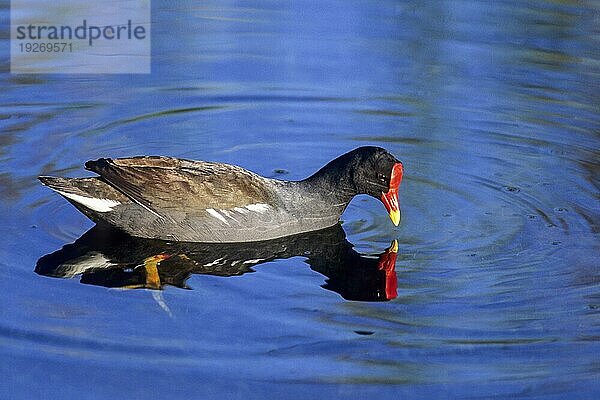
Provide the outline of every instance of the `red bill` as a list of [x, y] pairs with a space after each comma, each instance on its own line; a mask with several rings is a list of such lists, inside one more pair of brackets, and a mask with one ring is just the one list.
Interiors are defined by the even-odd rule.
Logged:
[[381, 200], [386, 208], [393, 223], [397, 226], [400, 221], [400, 211], [398, 197], [398, 191], [403, 175], [403, 167], [402, 163], [395, 163], [392, 168], [392, 170], [388, 192], [382, 193]]

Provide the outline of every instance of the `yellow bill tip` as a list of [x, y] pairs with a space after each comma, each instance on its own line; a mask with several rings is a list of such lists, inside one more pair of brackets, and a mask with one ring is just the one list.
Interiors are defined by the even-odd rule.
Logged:
[[389, 252], [396, 253], [398, 252], [398, 242], [395, 238], [395, 240], [393, 240], [389, 249], [388, 250]]
[[400, 219], [400, 212], [397, 210], [391, 210], [389, 213], [390, 218], [394, 225], [397, 226], [399, 225]]

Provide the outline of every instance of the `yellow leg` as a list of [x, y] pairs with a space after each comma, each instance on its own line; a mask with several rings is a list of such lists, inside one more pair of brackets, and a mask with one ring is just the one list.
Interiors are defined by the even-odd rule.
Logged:
[[146, 274], [146, 283], [145, 287], [151, 289], [155, 289], [157, 290], [161, 288], [161, 284], [160, 279], [157, 268], [161, 261], [162, 261], [170, 257], [165, 254], [160, 254], [149, 257], [144, 260], [144, 266]]

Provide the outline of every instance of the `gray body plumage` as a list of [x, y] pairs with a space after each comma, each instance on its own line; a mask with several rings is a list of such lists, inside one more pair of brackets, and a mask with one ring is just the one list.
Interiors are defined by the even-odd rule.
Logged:
[[[68, 178], [40, 177], [41, 182], [61, 194], [84, 214], [96, 223], [105, 223], [118, 228], [134, 236], [167, 240], [201, 242], [244, 242], [271, 239], [321, 229], [335, 225], [351, 198], [337, 193], [323, 193], [312, 189], [307, 181], [292, 182], [265, 178], [236, 166], [226, 164], [189, 161], [188, 167], [195, 167], [204, 172], [208, 170], [234, 172], [235, 179], [221, 182], [222, 189], [234, 192], [240, 190], [244, 191], [239, 202], [222, 201], [220, 206], [206, 196], [219, 196], [207, 186], [204, 195], [186, 192], [187, 186], [179, 187], [170, 183], [163, 183], [163, 190], [149, 189], [138, 201], [135, 195], [119, 190], [119, 184], [108, 178]], [[152, 199], [158, 197], [170, 203], [170, 207], [161, 207], [151, 201], [143, 201], [144, 197]], [[201, 182], [206, 179], [206, 175], [190, 173], [185, 180]], [[249, 194], [245, 187], [249, 182], [265, 196]], [[133, 183], [140, 186], [149, 185], [142, 178]], [[181, 161], [160, 156], [161, 161]], [[136, 161], [157, 159], [149, 156]]]
[[393, 167], [402, 164], [382, 148], [364, 145], [333, 160], [307, 179], [300, 181], [287, 181], [265, 178], [238, 166], [220, 163], [188, 160], [161, 156], [147, 156], [89, 161], [84, 166], [100, 176], [89, 178], [72, 178], [40, 177], [41, 182], [63, 196], [95, 223], [111, 225], [137, 237], [178, 241], [217, 243], [262, 241], [326, 228], [336, 224], [347, 205], [356, 194], [364, 193], [377, 198], [390, 189]]

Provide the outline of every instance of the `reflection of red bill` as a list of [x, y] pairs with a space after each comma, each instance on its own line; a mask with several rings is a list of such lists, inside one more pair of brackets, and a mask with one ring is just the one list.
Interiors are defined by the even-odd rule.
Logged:
[[398, 199], [398, 189], [402, 180], [403, 174], [403, 167], [402, 163], [395, 163], [392, 170], [388, 192], [386, 193], [382, 193], [381, 200], [386, 208], [393, 223], [397, 226], [400, 221], [400, 211]]
[[393, 299], [397, 297], [397, 285], [398, 287], [397, 276], [395, 271], [396, 257], [397, 259], [398, 244], [397, 240], [394, 240], [389, 248], [380, 257], [378, 265], [379, 269], [385, 272], [386, 277], [385, 282], [385, 287], [386, 299], [389, 300]]

